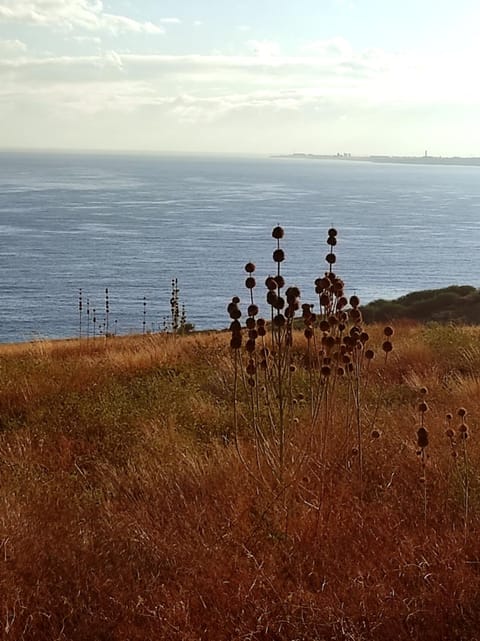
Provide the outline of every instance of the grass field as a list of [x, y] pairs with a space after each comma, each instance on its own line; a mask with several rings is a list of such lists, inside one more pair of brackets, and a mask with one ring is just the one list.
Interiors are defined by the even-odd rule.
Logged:
[[[309, 408], [299, 403], [294, 419], [286, 426], [290, 441], [302, 444], [303, 462], [283, 486], [268, 476], [272, 463], [252, 427], [247, 388], [239, 387], [234, 411], [235, 366], [228, 333], [179, 336], [164, 334], [120, 338], [7, 345], [0, 347], [0, 638], [19, 640], [251, 640], [338, 639], [387, 641], [414, 639], [426, 641], [479, 639], [480, 621], [480, 436], [477, 431], [480, 405], [480, 332], [479, 328], [406, 324], [395, 326], [394, 347], [387, 359], [375, 358], [368, 372], [357, 423], [349, 421], [353, 400], [339, 387], [326, 419], [331, 422], [326, 444], [320, 439], [301, 440], [312, 431]], [[305, 340], [301, 331], [295, 333], [295, 395], [307, 397], [312, 384], [307, 375]], [[368, 328], [372, 345], [382, 345], [383, 325]], [[428, 445], [420, 447], [417, 433], [422, 421], [428, 432]], [[358, 462], [359, 437], [362, 448], [362, 474]], [[287, 457], [283, 464], [287, 474], [294, 461]], [[461, 425], [466, 424], [468, 439], [462, 438]], [[428, 403], [428, 411], [418, 410], [421, 402]]]

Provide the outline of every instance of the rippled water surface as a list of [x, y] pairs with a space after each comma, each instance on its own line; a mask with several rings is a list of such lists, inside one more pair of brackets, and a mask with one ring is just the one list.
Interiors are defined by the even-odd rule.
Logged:
[[287, 256], [283, 269], [288, 283], [300, 285], [305, 300], [314, 302], [312, 281], [325, 270], [326, 229], [333, 224], [339, 229], [337, 272], [344, 278], [349, 293], [355, 291], [364, 302], [377, 298], [391, 298], [415, 290], [457, 284], [478, 284], [480, 266], [476, 251], [480, 243], [480, 167], [398, 165], [281, 159], [175, 156], [144, 156], [0, 153], [0, 273], [2, 298], [0, 310], [0, 342], [26, 340], [35, 337], [57, 337], [78, 335], [78, 289], [96, 310], [99, 326], [103, 318], [105, 286], [110, 292], [111, 323], [116, 318], [118, 332], [143, 331], [143, 297], [147, 299], [146, 315], [147, 329], [159, 330], [169, 312], [170, 280], [177, 276], [188, 319], [199, 328], [222, 328], [228, 323], [224, 306], [235, 293], [245, 298], [243, 266], [248, 259], [256, 262], [259, 282], [273, 270], [271, 228], [279, 222], [286, 230], [284, 245]]

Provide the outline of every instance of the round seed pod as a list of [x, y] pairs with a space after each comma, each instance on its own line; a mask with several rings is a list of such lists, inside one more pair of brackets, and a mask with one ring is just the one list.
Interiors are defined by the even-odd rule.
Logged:
[[230, 331], [235, 332], [240, 332], [241, 330], [241, 325], [239, 321], [237, 320], [233, 320], [235, 321], [232, 321], [229, 327]]
[[422, 413], [424, 413], [428, 411], [428, 406], [426, 402], [425, 401], [421, 401], [418, 406], [418, 410]]
[[249, 339], [256, 340], [258, 337], [258, 333], [256, 329], [250, 329], [248, 333], [248, 335]]
[[237, 307], [235, 307], [231, 309], [229, 314], [230, 316], [233, 320], [237, 320], [241, 318], [241, 314], [242, 316], [240, 309]]
[[285, 281], [283, 277], [284, 276], [278, 275], [274, 277], [274, 279], [279, 289], [283, 288], [285, 284]]
[[354, 447], [351, 450], [351, 455], [353, 456], [357, 456], [359, 452], [358, 448]]
[[330, 297], [327, 293], [323, 293], [320, 297], [320, 305], [324, 307], [328, 307], [330, 303]]
[[326, 255], [325, 259], [328, 264], [332, 265], [336, 263], [336, 255], [332, 253], [330, 253]]
[[326, 337], [325, 342], [325, 347], [329, 350], [330, 350], [335, 346], [336, 342], [334, 337], [330, 335]]
[[267, 295], [266, 299], [268, 304], [272, 306], [275, 306], [276, 302], [278, 297], [275, 291], [271, 290], [270, 289], [267, 293]]
[[285, 295], [288, 303], [292, 303], [296, 301], [300, 296], [300, 291], [298, 287], [294, 286], [287, 288]]
[[449, 428], [448, 428], [445, 433], [448, 438], [451, 439], [453, 438], [455, 434], [453, 429]]
[[380, 438], [381, 434], [379, 430], [375, 429], [371, 431], [371, 437], [372, 439], [376, 439]]
[[283, 327], [285, 324], [286, 320], [284, 315], [282, 314], [277, 314], [273, 319], [273, 324], [277, 327]]
[[333, 327], [337, 325], [338, 324], [338, 320], [335, 315], [330, 315], [328, 318], [328, 322], [331, 327]]
[[322, 376], [327, 377], [329, 377], [331, 373], [331, 369], [330, 366], [326, 365], [325, 365], [321, 367], [321, 372]]
[[285, 258], [285, 253], [283, 249], [279, 248], [273, 252], [273, 260], [278, 263], [284, 262]]
[[364, 344], [369, 341], [369, 334], [366, 332], [361, 332], [360, 337], [359, 337], [361, 342]]
[[322, 332], [328, 332], [330, 329], [330, 325], [328, 321], [326, 320], [322, 320], [320, 323], [319, 327]]
[[337, 301], [337, 310], [342, 310], [348, 303], [347, 299], [345, 296], [341, 296]]
[[451, 413], [447, 413], [446, 415], [446, 419], [447, 421], [451, 421], [453, 419], [453, 415]]
[[256, 316], [259, 312], [259, 309], [257, 305], [253, 304], [250, 304], [247, 310], [248, 315], [254, 317], [252, 316]]
[[273, 290], [277, 289], [277, 284], [274, 278], [270, 276], [266, 278], [265, 284], [268, 290]]
[[258, 327], [262, 327], [265, 326], [266, 322], [265, 319], [261, 318], [258, 318], [256, 321]]
[[394, 332], [394, 329], [390, 326], [386, 326], [384, 329], [384, 335], [388, 337], [389, 337], [393, 336]]
[[282, 239], [284, 236], [284, 231], [282, 227], [278, 226], [276, 226], [272, 231], [272, 237], [278, 240]]
[[360, 310], [358, 308], [354, 308], [349, 311], [349, 315], [353, 322], [357, 323], [361, 323], [362, 317]]
[[247, 365], [246, 369], [246, 373], [251, 376], [253, 376], [254, 375], [256, 371], [256, 367], [253, 360], [251, 359], [250, 359]]
[[337, 369], [337, 375], [341, 377], [344, 376], [345, 372], [344, 368], [340, 366]]
[[360, 300], [358, 296], [354, 295], [352, 295], [349, 301], [351, 306], [354, 308], [358, 307], [360, 303]]
[[423, 448], [427, 447], [429, 442], [427, 429], [424, 427], [420, 427], [417, 432], [417, 441], [418, 447]]
[[266, 330], [264, 326], [260, 326], [258, 329], [258, 336], [260, 337], [264, 337], [266, 334]]
[[457, 410], [457, 415], [462, 418], [466, 416], [467, 412], [465, 408], [461, 407]]
[[324, 277], [322, 278], [317, 278], [314, 283], [316, 287], [318, 287], [322, 289], [327, 289], [330, 285], [330, 281], [328, 278]]
[[367, 360], [371, 360], [373, 359], [375, 355], [373, 350], [371, 349], [367, 349], [365, 353], [365, 357]]
[[337, 240], [336, 237], [332, 236], [329, 236], [327, 239], [327, 244], [333, 247], [334, 246], [337, 244]]
[[338, 294], [338, 292], [343, 291], [344, 287], [344, 281], [337, 277], [333, 283], [333, 287], [334, 291]]
[[249, 277], [245, 280], [245, 284], [246, 288], [251, 289], [253, 289], [256, 285], [256, 281], [254, 277]]
[[304, 335], [307, 340], [311, 340], [313, 337], [313, 330], [309, 327], [307, 327], [304, 331]]
[[241, 348], [242, 342], [242, 338], [241, 334], [233, 334], [230, 343], [231, 348], [233, 349], [237, 349]]
[[296, 312], [295, 306], [291, 305], [289, 305], [285, 310], [284, 314], [287, 319], [292, 319], [295, 315], [295, 310]]
[[290, 372], [292, 373], [296, 371], [296, 366], [292, 364], [291, 364], [289, 368]]
[[427, 395], [428, 391], [429, 390], [425, 387], [421, 387], [419, 391], [419, 392], [422, 396]]
[[391, 342], [389, 341], [384, 341], [382, 345], [382, 350], [386, 353], [388, 353], [392, 351], [393, 350], [393, 346]]
[[238, 296], [234, 296], [232, 299], [232, 303], [235, 304], [239, 304], [240, 302], [240, 298]]
[[253, 273], [255, 270], [256, 269], [255, 264], [251, 263], [253, 262], [248, 262], [245, 266], [245, 271], [248, 273]]
[[275, 309], [280, 310], [284, 308], [285, 304], [285, 300], [283, 297], [277, 296], [275, 301], [273, 305], [272, 305]]
[[256, 325], [255, 320], [255, 319], [250, 317], [246, 319], [246, 325], [247, 329], [251, 330], [255, 328]]
[[468, 430], [468, 426], [464, 423], [462, 423], [458, 428], [459, 433], [466, 433]]
[[328, 231], [328, 236], [331, 237], [336, 237], [338, 234], [337, 229], [336, 229], [332, 227]]
[[249, 353], [253, 353], [255, 350], [256, 343], [255, 345], [255, 340], [252, 339], [248, 339], [245, 347], [247, 352]]

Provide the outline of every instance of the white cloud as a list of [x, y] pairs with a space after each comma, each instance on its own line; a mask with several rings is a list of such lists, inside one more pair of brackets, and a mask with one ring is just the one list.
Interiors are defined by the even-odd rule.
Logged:
[[13, 40], [0, 40], [0, 55], [4, 55], [9, 57], [23, 54], [27, 51], [27, 47], [25, 43], [17, 39]]
[[168, 18], [163, 18], [159, 21], [163, 24], [180, 24], [181, 22], [181, 20], [179, 18], [175, 17], [166, 17]]
[[37, 25], [58, 27], [71, 30], [78, 28], [88, 30], [106, 30], [116, 34], [122, 32], [130, 32], [154, 34], [162, 34], [165, 30], [163, 26], [149, 22], [141, 22], [125, 16], [113, 14], [104, 11], [103, 3], [99, 0], [0, 0], [0, 22], [17, 22]]
[[263, 41], [255, 40], [250, 40], [246, 43], [250, 51], [251, 51], [256, 55], [262, 58], [266, 58], [280, 55], [280, 47], [278, 43], [272, 41], [262, 40]]

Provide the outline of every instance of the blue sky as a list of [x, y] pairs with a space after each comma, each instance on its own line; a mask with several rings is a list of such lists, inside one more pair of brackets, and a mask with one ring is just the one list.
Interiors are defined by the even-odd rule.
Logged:
[[223, 0], [176, 0], [0, 0], [0, 148], [45, 148], [254, 153], [266, 154], [282, 152], [423, 154], [425, 148], [433, 155], [480, 155], [480, 129], [477, 125], [480, 101], [477, 65], [480, 58], [480, 3], [476, 0], [301, 0]]

